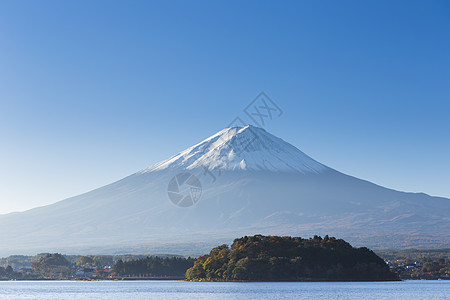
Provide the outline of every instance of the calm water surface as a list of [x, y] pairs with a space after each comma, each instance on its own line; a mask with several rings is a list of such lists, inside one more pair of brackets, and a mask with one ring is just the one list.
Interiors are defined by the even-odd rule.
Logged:
[[175, 281], [95, 281], [91, 282], [75, 281], [2, 281], [0, 285], [0, 299], [191, 299], [269, 299], [273, 300], [286, 299], [362, 299], [366, 300], [391, 299], [406, 299], [410, 300], [417, 299], [450, 299], [450, 281], [419, 281], [346, 283], [342, 282], [336, 283], [315, 282], [311, 283], [302, 282], [292, 283], [207, 283]]

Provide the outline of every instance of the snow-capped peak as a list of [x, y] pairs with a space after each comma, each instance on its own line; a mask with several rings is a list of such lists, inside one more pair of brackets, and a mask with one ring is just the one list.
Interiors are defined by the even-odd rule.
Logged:
[[201, 167], [211, 170], [215, 169], [226, 170], [241, 170], [287, 172], [314, 173], [319, 173], [327, 169], [327, 167], [314, 160], [292, 145], [258, 127], [247, 125], [243, 127], [234, 127], [226, 128], [197, 144], [164, 161], [156, 164], [142, 171], [143, 172], [149, 172], [175, 168], [190, 169]]

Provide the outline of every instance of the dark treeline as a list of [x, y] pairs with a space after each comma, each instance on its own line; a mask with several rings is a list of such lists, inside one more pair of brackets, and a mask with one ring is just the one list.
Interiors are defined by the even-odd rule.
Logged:
[[13, 270], [11, 266], [7, 266], [6, 268], [4, 267], [0, 267], [0, 280], [4, 280], [15, 279], [19, 277], [20, 277], [21, 274], [17, 273]]
[[[58, 253], [42, 253], [35, 256], [13, 256], [2, 259], [15, 264], [16, 270], [11, 266], [0, 267], [0, 280], [29, 280], [48, 279], [61, 280], [86, 278], [93, 279], [111, 279], [127, 277], [172, 277], [183, 278], [187, 269], [193, 266], [195, 259], [178, 256], [164, 254], [155, 256], [131, 255], [131, 254], [111, 256], [112, 255], [87, 255], [83, 256], [75, 255], [65, 255]], [[117, 257], [117, 261], [113, 260]]]
[[195, 259], [191, 258], [173, 257], [168, 257], [164, 258], [151, 256], [141, 259], [125, 261], [119, 260], [116, 263], [113, 268], [114, 273], [119, 276], [125, 276], [129, 275], [134, 276], [144, 275], [153, 277], [166, 276], [171, 276], [184, 277], [187, 269], [188, 269], [194, 265]]
[[361, 281], [398, 280], [397, 274], [391, 272], [384, 261], [373, 252], [365, 247], [355, 248], [343, 240], [326, 236], [322, 238], [318, 236], [308, 239], [304, 239], [297, 237], [284, 237], [257, 235], [235, 239], [230, 249], [226, 244], [212, 249], [209, 255], [205, 255], [198, 258], [193, 267], [186, 272], [186, 278], [190, 280], [225, 281], [231, 280], [244, 281], [309, 281], [313, 280], [340, 281]]
[[231, 247], [224, 245], [212, 249], [209, 254], [196, 259], [166, 254], [150, 255], [64, 255], [57, 253], [41, 253], [33, 256], [13, 255], [0, 260], [0, 280], [73, 279], [85, 278], [96, 279], [112, 279], [132, 277], [137, 279], [151, 277], [172, 277], [183, 278], [185, 274], [188, 280], [231, 281], [235, 280], [250, 281], [351, 280], [396, 280], [396, 275], [389, 272], [389, 268], [403, 279], [450, 279], [450, 249], [412, 250], [378, 250], [377, 252], [385, 261], [366, 248], [354, 248], [345, 241], [327, 236], [323, 238], [317, 236], [309, 239], [256, 235], [235, 240]]
[[392, 250], [378, 250], [377, 254], [384, 258], [391, 268], [393, 270], [398, 273], [401, 279], [450, 279], [450, 249], [414, 249]]
[[[134, 260], [145, 258], [149, 256], [168, 257], [185, 257], [180, 255], [162, 254], [122, 254], [118, 255], [63, 255], [66, 260], [72, 264], [76, 264], [82, 266], [95, 266], [97, 267], [112, 266], [120, 259], [123, 261], [127, 261], [132, 259], [136, 259]], [[13, 255], [6, 257], [0, 259], [0, 266], [10, 266], [16, 270], [23, 268], [32, 268], [33, 263], [41, 261], [42, 257], [48, 257], [49, 255], [53, 255], [53, 253], [40, 253], [32, 256], [22, 255]]]

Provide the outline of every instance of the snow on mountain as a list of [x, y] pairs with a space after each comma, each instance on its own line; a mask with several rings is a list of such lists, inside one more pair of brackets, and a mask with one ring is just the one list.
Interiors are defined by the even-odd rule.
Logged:
[[189, 170], [195, 168], [202, 167], [211, 170], [241, 170], [262, 171], [310, 173], [321, 173], [329, 168], [314, 160], [295, 147], [281, 139], [274, 136], [261, 128], [249, 125], [242, 127], [236, 127], [226, 128], [216, 134], [193, 146], [166, 160], [152, 166], [141, 172], [150, 172], [159, 171], [167, 169], [184, 169]]
[[18, 213], [0, 215], [0, 255], [21, 254], [35, 254], [41, 252], [59, 252], [85, 254], [118, 253], [166, 253], [199, 255], [220, 243], [230, 243], [233, 239], [244, 235], [267, 234], [306, 236], [327, 234], [345, 239], [356, 245], [377, 248], [391, 248], [414, 247], [421, 248], [450, 247], [450, 199], [396, 191], [338, 172], [319, 163], [290, 144], [260, 128], [246, 126], [225, 129], [201, 142], [162, 162], [110, 184], [86, 193], [45, 206]]

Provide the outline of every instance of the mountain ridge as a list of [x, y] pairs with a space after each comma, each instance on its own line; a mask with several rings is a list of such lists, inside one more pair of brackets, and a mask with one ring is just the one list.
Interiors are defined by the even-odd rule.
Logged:
[[[263, 130], [248, 127], [225, 129], [168, 159], [110, 184], [80, 195], [63, 200], [53, 204], [18, 213], [0, 215], [0, 255], [45, 252], [101, 253], [106, 254], [121, 252], [170, 252], [180, 254], [201, 254], [215, 244], [228, 243], [238, 236], [261, 234], [308, 236], [319, 234], [327, 234], [346, 239], [357, 246], [369, 246], [374, 249], [415, 247], [420, 248], [450, 247], [450, 241], [450, 199], [423, 194], [399, 192], [342, 173], [317, 162], [293, 146]], [[170, 189], [183, 182], [182, 178], [196, 179], [181, 193]], [[199, 198], [188, 193], [191, 188], [200, 192]], [[287, 152], [290, 156], [286, 163], [284, 156]], [[170, 196], [174, 194], [179, 197], [175, 200]], [[279, 153], [283, 159], [274, 158]], [[192, 202], [180, 202], [181, 198]], [[264, 165], [264, 159], [271, 162]], [[240, 164], [244, 159], [245, 165]]]

